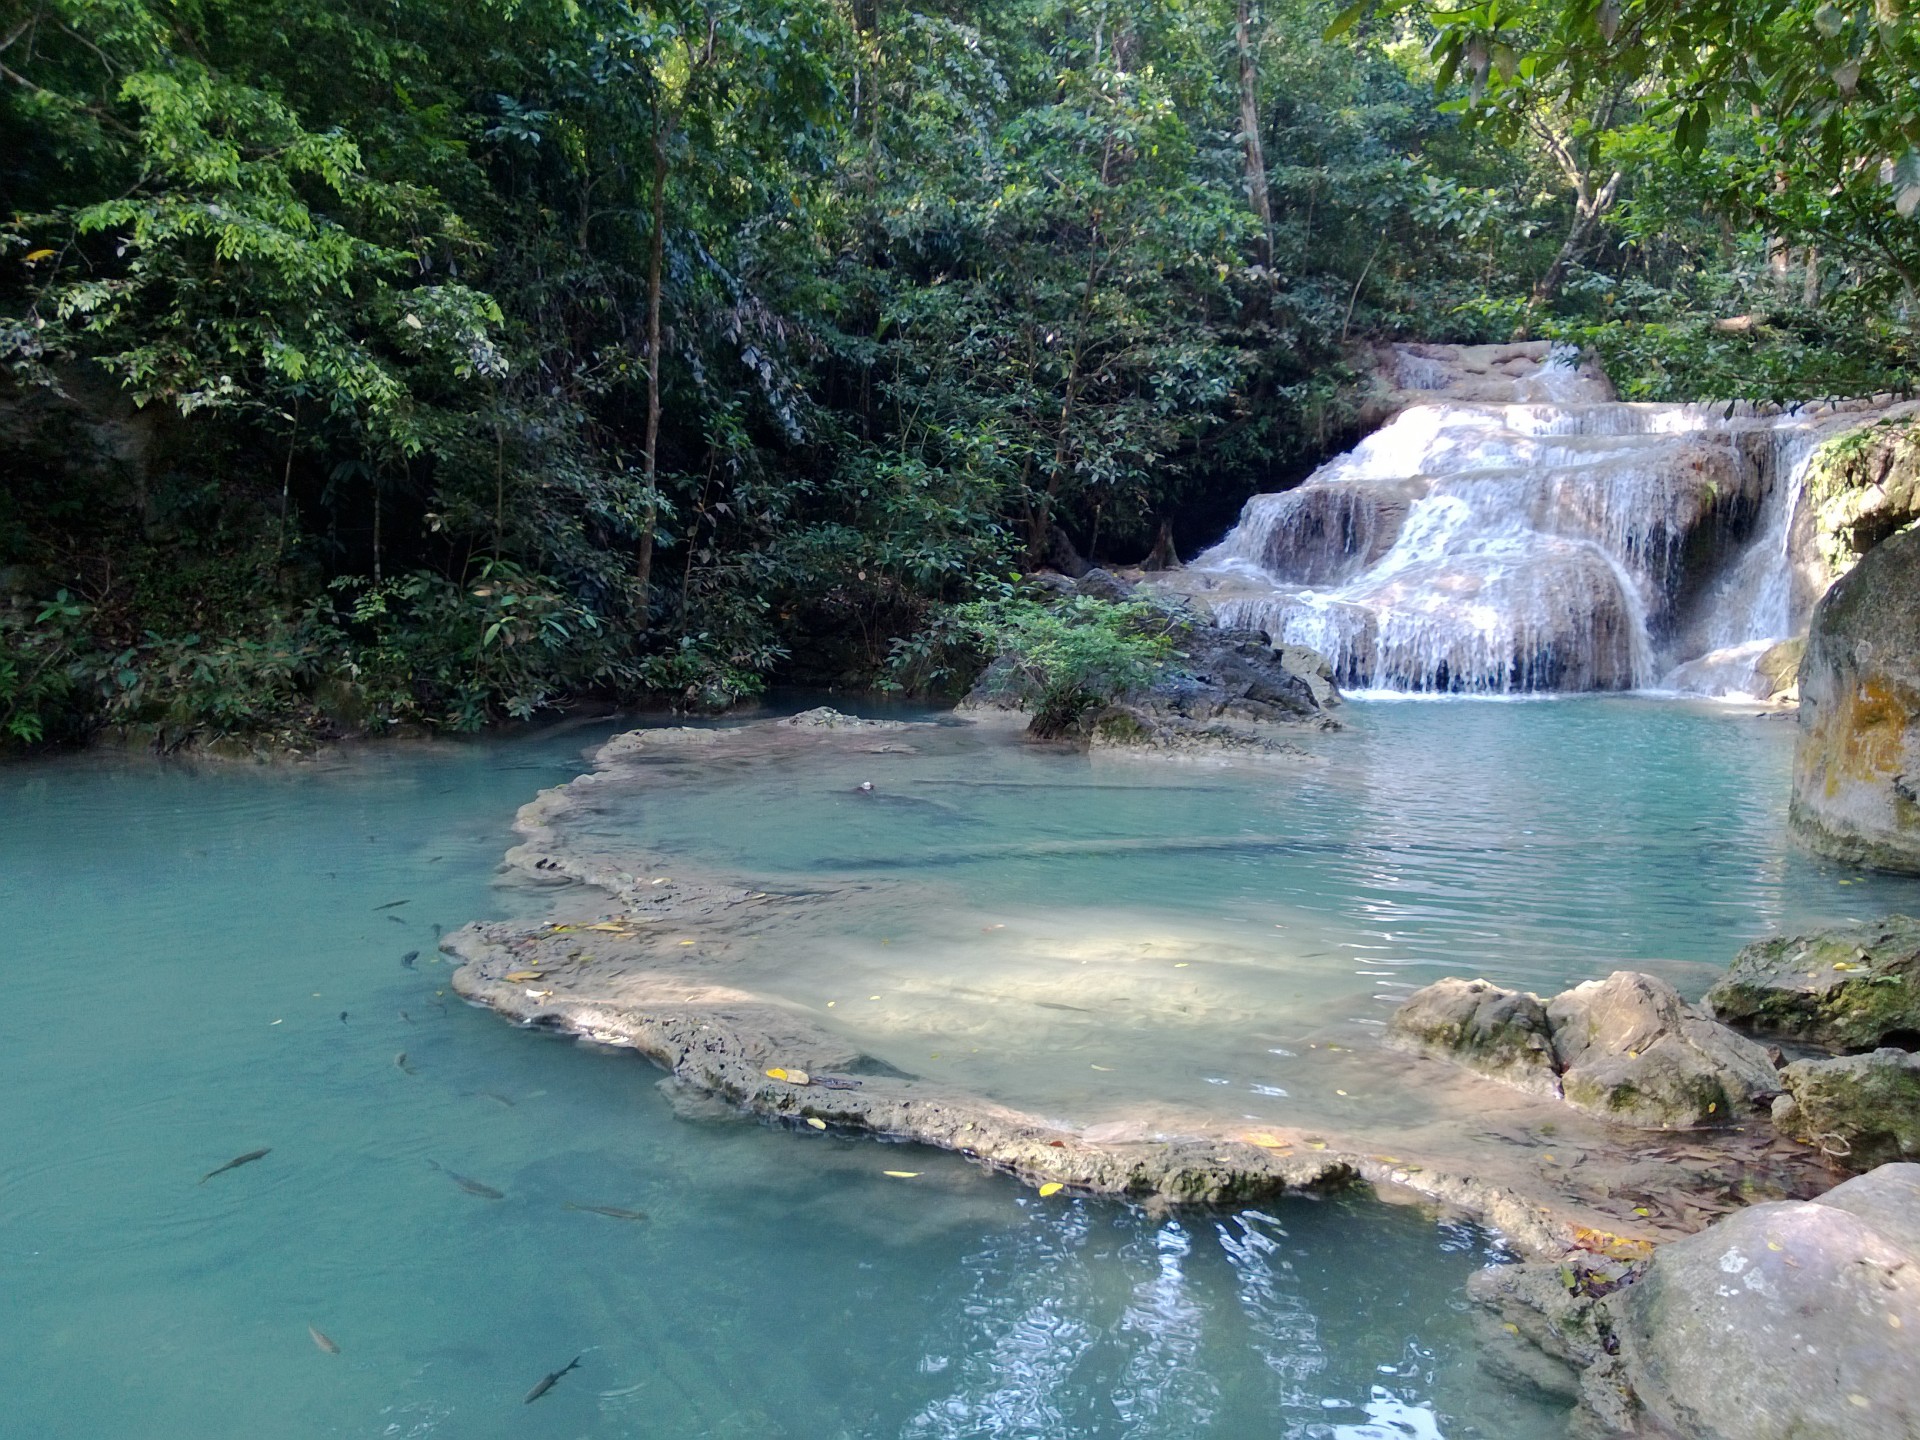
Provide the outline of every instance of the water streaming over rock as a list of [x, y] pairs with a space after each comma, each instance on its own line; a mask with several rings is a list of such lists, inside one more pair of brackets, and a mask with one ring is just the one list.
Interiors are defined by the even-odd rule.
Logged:
[[[1809, 457], [1823, 438], [1859, 420], [1863, 404], [1759, 411], [1752, 407], [1615, 402], [1603, 378], [1550, 354], [1506, 382], [1512, 402], [1450, 399], [1456, 373], [1441, 346], [1400, 353], [1395, 377], [1401, 392], [1433, 392], [1435, 403], [1416, 403], [1292, 490], [1250, 499], [1235, 529], [1175, 584], [1209, 602], [1223, 623], [1263, 630], [1276, 642], [1307, 644], [1327, 655], [1344, 685], [1369, 690], [1498, 694], [1661, 687], [1713, 694], [1752, 693], [1757, 656], [1803, 627], [1812, 596], [1795, 596], [1789, 550], [1792, 517]], [[1469, 393], [1487, 395], [1484, 374]]]

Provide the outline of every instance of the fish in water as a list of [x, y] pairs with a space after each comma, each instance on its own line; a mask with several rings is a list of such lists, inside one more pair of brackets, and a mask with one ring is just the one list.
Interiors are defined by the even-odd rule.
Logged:
[[552, 1389], [562, 1377], [579, 1366], [582, 1356], [577, 1355], [573, 1360], [559, 1370], [548, 1374], [535, 1384], [525, 1397], [523, 1404], [531, 1404]]
[[406, 1011], [402, 1010], [397, 1012], [400, 1018], [405, 1022], [409, 1024], [415, 1023], [411, 1018]]
[[596, 1214], [624, 1221], [643, 1221], [648, 1219], [646, 1212], [603, 1205], [566, 1202], [565, 1208], [572, 1211]]
[[202, 1184], [219, 1175], [259, 1160], [269, 1154], [271, 1147], [267, 1147], [245, 1153], [234, 1158], [204, 1175], [198, 1183]]
[[401, 1051], [396, 1054], [393, 1062], [397, 1068], [410, 1075], [416, 1073], [408, 1063], [407, 1052]]
[[309, 1333], [314, 1343], [322, 1352], [332, 1355], [340, 1354], [340, 1347], [328, 1336], [313, 1326], [309, 1325]]
[[374, 907], [376, 912], [393, 909], [410, 903], [409, 899], [399, 899]]
[[404, 926], [407, 922], [403, 918], [392, 914], [383, 917], [394, 923], [398, 923]]
[[435, 1169], [445, 1174], [467, 1193], [492, 1200], [505, 1199], [504, 1194], [493, 1187], [445, 1168], [436, 1161], [429, 1159], [428, 1163]]
[[345, 1023], [348, 1021], [348, 1012], [344, 1010], [339, 1013], [340, 1022]]
[[408, 968], [412, 968], [420, 953], [418, 949], [407, 951], [401, 958], [402, 965]]

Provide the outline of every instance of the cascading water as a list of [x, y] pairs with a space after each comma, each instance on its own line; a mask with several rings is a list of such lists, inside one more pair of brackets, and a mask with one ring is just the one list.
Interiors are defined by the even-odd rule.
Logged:
[[[1291, 491], [1250, 499], [1236, 528], [1175, 583], [1209, 602], [1222, 624], [1263, 630], [1276, 642], [1309, 645], [1329, 658], [1343, 684], [1357, 689], [1491, 694], [1654, 687], [1722, 694], [1751, 693], [1758, 654], [1804, 626], [1806, 599], [1795, 605], [1789, 551], [1792, 516], [1808, 461], [1822, 438], [1859, 420], [1860, 406], [1813, 406], [1776, 412], [1741, 407], [1613, 402], [1603, 380], [1550, 355], [1509, 384], [1516, 401], [1415, 404]], [[1429, 352], [1402, 356], [1397, 378], [1403, 389], [1445, 391], [1447, 366]]]

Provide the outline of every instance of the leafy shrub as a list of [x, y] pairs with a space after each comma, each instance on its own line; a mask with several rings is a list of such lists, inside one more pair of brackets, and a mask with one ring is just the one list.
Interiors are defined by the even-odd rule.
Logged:
[[1000, 655], [988, 673], [988, 684], [996, 693], [1019, 695], [1032, 711], [1031, 734], [1050, 737], [1070, 733], [1087, 711], [1157, 680], [1175, 654], [1175, 617], [1163, 607], [1139, 598], [1113, 604], [1086, 596], [1070, 596], [1048, 603], [1021, 596], [963, 603], [950, 612], [957, 626]]

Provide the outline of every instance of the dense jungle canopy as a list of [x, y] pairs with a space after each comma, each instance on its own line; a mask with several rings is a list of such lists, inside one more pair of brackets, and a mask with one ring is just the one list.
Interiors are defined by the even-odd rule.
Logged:
[[949, 615], [1068, 550], [1121, 564], [1214, 540], [1248, 494], [1284, 487], [1355, 434], [1358, 379], [1377, 341], [1557, 338], [1593, 347], [1628, 398], [1790, 398], [1910, 389], [1920, 368], [1920, 41], [1902, 0], [1494, 0], [1462, 7], [1279, 0], [465, 0], [9, 0], [0, 11], [0, 731], [14, 744], [73, 740], [114, 722], [191, 735], [475, 727], [589, 694], [717, 706], [773, 682], [934, 686], [950, 678]]

